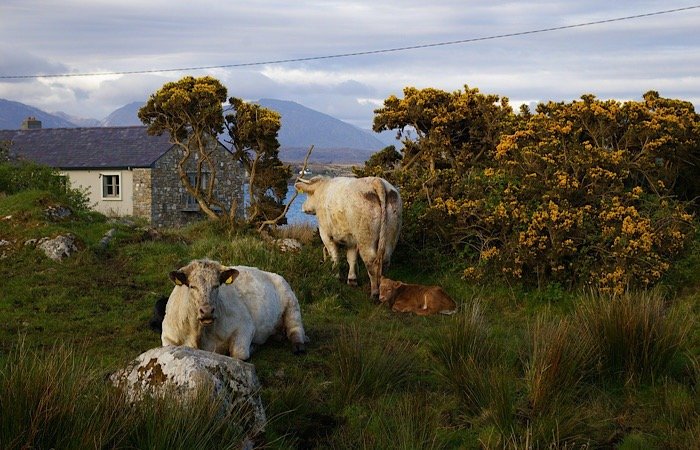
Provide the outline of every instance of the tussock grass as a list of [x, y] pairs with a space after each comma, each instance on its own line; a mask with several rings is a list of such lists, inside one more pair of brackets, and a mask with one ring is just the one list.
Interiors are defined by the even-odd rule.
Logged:
[[416, 376], [418, 372], [417, 360], [410, 342], [400, 339], [396, 332], [389, 333], [380, 345], [373, 345], [367, 335], [367, 331], [355, 325], [341, 328], [339, 336], [335, 341], [331, 366], [336, 384], [334, 393], [336, 404], [341, 406], [351, 403], [354, 399], [372, 397], [399, 390], [408, 385]]
[[[46, 222], [43, 211], [52, 195], [34, 191], [0, 197], [0, 222], [0, 237], [12, 243], [12, 253], [1, 261], [0, 334], [0, 448], [238, 448], [240, 429], [211, 415], [212, 401], [177, 409], [172, 402], [153, 400], [133, 409], [116, 390], [105, 388], [101, 374], [161, 342], [147, 327], [154, 300], [173, 289], [166, 273], [196, 258], [210, 257], [228, 264], [250, 265], [284, 275], [300, 300], [305, 328], [311, 339], [306, 356], [291, 356], [287, 342], [268, 342], [252, 356], [262, 383], [263, 402], [270, 420], [265, 437], [267, 448], [534, 448], [692, 448], [700, 439], [700, 335], [696, 264], [688, 263], [683, 289], [668, 289], [680, 297], [671, 301], [656, 291], [627, 293], [623, 299], [589, 293], [583, 297], [555, 285], [542, 289], [465, 282], [454, 270], [462, 262], [436, 253], [437, 261], [422, 258], [400, 247], [392, 259], [391, 277], [417, 283], [442, 285], [457, 298], [461, 308], [454, 316], [424, 317], [397, 314], [370, 302], [366, 271], [359, 267], [360, 289], [339, 283], [330, 262], [322, 262], [322, 246], [315, 237], [296, 254], [282, 253], [273, 245], [244, 230], [234, 231], [209, 221], [153, 235], [82, 213], [62, 222]], [[78, 255], [57, 264], [36, 250], [22, 245], [26, 239], [67, 232], [75, 234], [84, 245]], [[98, 252], [96, 243], [109, 228], [119, 230], [109, 247]], [[26, 347], [16, 348], [19, 335], [26, 335]], [[50, 345], [59, 340], [81, 351]], [[295, 230], [289, 235], [299, 239], [307, 230]]]
[[367, 405], [368, 414], [356, 423], [348, 424], [330, 441], [326, 443], [323, 447], [335, 449], [365, 449], [434, 450], [450, 448], [447, 438], [441, 431], [444, 426], [441, 422], [440, 408], [436, 408], [434, 400], [421, 393], [411, 394], [397, 394], [384, 397]]
[[30, 350], [21, 341], [0, 365], [0, 449], [44, 448], [48, 449], [119, 448], [182, 449], [239, 448], [245, 435], [242, 424], [246, 422], [249, 412], [237, 410], [224, 418], [220, 413], [219, 403], [212, 401], [209, 393], [200, 393], [184, 404], [170, 397], [146, 400], [132, 405], [120, 390], [107, 385], [103, 378], [85, 358], [66, 346], [56, 346], [42, 350]]
[[453, 324], [443, 333], [433, 339], [431, 346], [433, 356], [437, 360], [436, 371], [460, 395], [465, 412], [477, 422], [495, 425], [502, 432], [509, 433], [514, 424], [515, 400], [514, 382], [511, 371], [504, 360], [505, 354], [492, 337], [478, 301], [468, 305], [464, 305]]
[[578, 333], [580, 339], [589, 339], [595, 347], [600, 359], [599, 365], [604, 376], [625, 379], [637, 377], [657, 377], [669, 374], [673, 360], [681, 355], [687, 343], [690, 322], [677, 311], [670, 311], [666, 300], [661, 291], [657, 290], [627, 292], [620, 296], [588, 295], [577, 303], [574, 318], [580, 329]]
[[527, 389], [528, 406], [533, 413], [545, 412], [562, 400], [570, 400], [580, 395], [582, 390], [582, 381], [591, 376], [595, 368], [596, 347], [589, 336], [581, 335], [568, 318], [553, 318], [548, 314], [541, 314], [535, 321], [530, 331], [530, 343], [528, 351], [528, 358], [525, 364], [525, 382]]

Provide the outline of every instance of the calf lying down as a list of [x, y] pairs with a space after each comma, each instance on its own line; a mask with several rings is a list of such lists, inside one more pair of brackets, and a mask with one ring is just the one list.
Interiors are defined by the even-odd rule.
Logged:
[[389, 304], [392, 310], [398, 312], [412, 312], [418, 315], [429, 315], [437, 313], [444, 314], [453, 314], [457, 308], [455, 301], [439, 286], [428, 286], [404, 283], [400, 281], [395, 281], [383, 276], [380, 283], [380, 302]]
[[283, 331], [291, 342], [295, 353], [303, 352], [306, 339], [297, 298], [284, 278], [277, 274], [263, 271], [256, 268], [243, 266], [225, 266], [215, 261], [205, 259], [193, 261], [169, 275], [175, 286], [168, 300], [162, 325], [162, 345], [182, 345], [218, 353], [245, 360], [249, 358], [254, 344], [262, 344], [272, 335]]

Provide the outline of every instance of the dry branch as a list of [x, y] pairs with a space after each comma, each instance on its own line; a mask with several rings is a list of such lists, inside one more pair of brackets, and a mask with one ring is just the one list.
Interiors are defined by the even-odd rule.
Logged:
[[[292, 197], [286, 205], [284, 209], [280, 215], [273, 219], [262, 221], [258, 229], [258, 232], [262, 232], [266, 226], [276, 226], [281, 219], [285, 217], [291, 205], [298, 196], [298, 191], [295, 191]], [[301, 176], [306, 170], [308, 164], [308, 160], [315, 145], [311, 145], [304, 159], [302, 167], [295, 181], [295, 182], [301, 180]]]

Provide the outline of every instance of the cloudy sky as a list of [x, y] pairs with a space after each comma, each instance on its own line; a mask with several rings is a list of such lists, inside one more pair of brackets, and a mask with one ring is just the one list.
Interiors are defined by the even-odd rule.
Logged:
[[[134, 101], [143, 101], [164, 83], [189, 75], [211, 75], [222, 81], [231, 95], [246, 99], [273, 98], [295, 101], [364, 128], [370, 128], [374, 110], [389, 95], [401, 96], [404, 86], [431, 87], [452, 91], [468, 85], [484, 92], [507, 96], [513, 105], [551, 100], [572, 100], [585, 93], [622, 100], [639, 99], [647, 90], [657, 90], [664, 96], [692, 101], [700, 111], [700, 8], [606, 23], [485, 40], [477, 39], [595, 22], [700, 5], [689, 1], [582, 1], [336, 0], [332, 1], [286, 0], [250, 1], [197, 0], [2, 0], [0, 7], [0, 98], [26, 103], [49, 112], [62, 111], [80, 117], [101, 119], [117, 108]], [[471, 40], [457, 44], [339, 58], [199, 70], [173, 71], [169, 69], [233, 65], [306, 58]], [[34, 75], [127, 72], [143, 73], [95, 76], [7, 78]]]

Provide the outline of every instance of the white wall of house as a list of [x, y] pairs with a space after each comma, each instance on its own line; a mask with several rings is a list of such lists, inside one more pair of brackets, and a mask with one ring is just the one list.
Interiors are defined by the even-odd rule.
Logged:
[[65, 170], [61, 172], [70, 179], [71, 185], [75, 188], [87, 188], [90, 205], [95, 210], [109, 216], [126, 216], [133, 215], [134, 210], [133, 193], [133, 171], [129, 169], [107, 169], [103, 170]]

